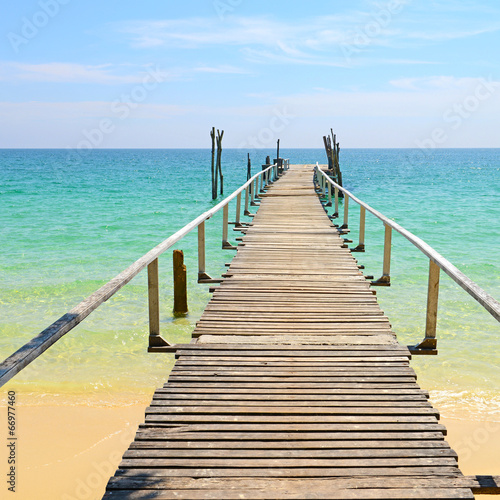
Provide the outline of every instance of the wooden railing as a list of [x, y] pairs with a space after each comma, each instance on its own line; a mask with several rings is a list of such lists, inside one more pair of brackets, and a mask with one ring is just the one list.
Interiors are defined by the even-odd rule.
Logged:
[[436, 334], [440, 270], [442, 270], [491, 314], [496, 320], [500, 322], [500, 303], [470, 279], [451, 263], [421, 239], [395, 222], [391, 220], [356, 197], [350, 192], [336, 183], [316, 164], [315, 171], [316, 179], [322, 194], [328, 198], [328, 203], [332, 207], [332, 188], [334, 197], [335, 211], [334, 215], [338, 216], [339, 208], [339, 192], [344, 193], [343, 212], [343, 223], [341, 228], [348, 229], [349, 205], [350, 199], [360, 206], [359, 229], [359, 244], [350, 251], [365, 252], [365, 232], [366, 210], [382, 221], [385, 227], [383, 266], [382, 275], [378, 280], [372, 282], [372, 285], [390, 286], [391, 245], [393, 229], [403, 236], [429, 258], [429, 272], [425, 337], [421, 343], [410, 347], [411, 352], [418, 354], [426, 354], [435, 353], [437, 343]]
[[[14, 376], [80, 323], [95, 310], [127, 284], [145, 268], [148, 267], [149, 330], [149, 351], [161, 347], [164, 352], [171, 345], [159, 335], [160, 316], [158, 286], [158, 258], [175, 244], [196, 228], [198, 228], [198, 282], [203, 283], [217, 282], [206, 273], [205, 258], [205, 222], [222, 209], [223, 213], [222, 249], [235, 248], [228, 242], [228, 225], [229, 203], [236, 198], [236, 218], [234, 224], [241, 227], [240, 219], [242, 195], [245, 192], [245, 215], [250, 215], [249, 206], [254, 205], [260, 191], [279, 177], [278, 165], [274, 164], [255, 175], [233, 193], [211, 209], [205, 212], [151, 250], [103, 286], [40, 333], [0, 364], [0, 387]], [[289, 162], [284, 162], [284, 169], [289, 169]]]

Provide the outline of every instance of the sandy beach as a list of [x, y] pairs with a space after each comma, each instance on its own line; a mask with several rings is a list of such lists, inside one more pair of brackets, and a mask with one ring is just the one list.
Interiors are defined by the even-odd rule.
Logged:
[[[17, 455], [18, 463], [15, 498], [21, 500], [89, 500], [100, 499], [104, 493], [108, 479], [112, 475], [133, 438], [138, 425], [144, 418], [144, 411], [149, 402], [149, 398], [140, 403], [131, 406], [99, 407], [97, 402], [92, 406], [79, 405], [73, 400], [68, 404], [30, 404], [26, 401], [17, 405], [17, 428], [18, 438]], [[464, 475], [500, 475], [500, 423], [485, 415], [473, 421], [469, 415], [463, 419], [442, 417], [441, 422], [448, 427], [447, 440], [459, 455], [459, 464]], [[0, 461], [4, 469], [3, 474], [7, 472], [7, 449], [3, 446]], [[5, 482], [2, 487], [5, 492], [8, 486]], [[5, 406], [1, 412], [5, 416]]]

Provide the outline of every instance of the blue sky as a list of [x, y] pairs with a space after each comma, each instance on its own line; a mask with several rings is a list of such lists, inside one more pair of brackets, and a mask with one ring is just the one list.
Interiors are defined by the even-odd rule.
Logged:
[[343, 147], [500, 147], [500, 6], [497, 1], [413, 0], [370, 0], [297, 2], [249, 0], [164, 1], [92, 0], [0, 0], [0, 147], [118, 148], [123, 147], [210, 147], [210, 127], [225, 129], [224, 147], [273, 147], [279, 137], [283, 147], [322, 147], [322, 137], [332, 128], [337, 132]]

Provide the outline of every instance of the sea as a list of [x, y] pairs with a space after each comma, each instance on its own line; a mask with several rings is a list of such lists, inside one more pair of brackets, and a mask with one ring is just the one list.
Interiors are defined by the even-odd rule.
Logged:
[[[0, 149], [0, 357], [4, 359], [164, 239], [224, 198], [211, 199], [211, 153], [209, 149], [93, 150], [88, 151]], [[340, 158], [344, 184], [353, 194], [427, 242], [493, 297], [500, 300], [500, 149], [344, 149]], [[36, 404], [78, 400], [79, 404], [110, 406], [136, 404], [164, 383], [174, 362], [174, 354], [148, 354], [147, 274], [143, 272], [7, 384], [6, 390], [15, 390]], [[500, 419], [500, 328], [498, 322], [445, 274], [441, 273], [437, 334], [438, 356], [415, 356], [411, 362], [422, 388], [429, 389], [434, 403], [447, 416], [466, 412], [472, 419]], [[416, 344], [424, 337], [428, 266], [428, 259], [404, 238], [393, 231], [391, 287], [377, 289], [377, 297], [401, 343]], [[169, 250], [160, 259], [161, 334], [171, 342], [187, 342], [210, 297], [209, 286], [197, 284], [197, 234], [195, 230], [174, 247], [184, 251], [188, 277], [188, 316], [173, 317], [172, 258]], [[354, 254], [367, 273], [377, 278], [382, 274], [384, 227], [378, 219], [367, 213], [365, 253]], [[222, 224], [220, 212], [206, 223], [207, 272], [214, 277], [220, 276], [234, 253], [221, 249]], [[225, 197], [239, 187], [247, 178], [247, 150], [227, 149], [221, 154]], [[281, 149], [281, 155], [296, 164], [327, 162], [323, 149]], [[275, 150], [251, 150], [252, 173], [259, 171], [267, 156], [275, 157]], [[352, 201], [349, 207], [350, 238], [357, 244], [359, 209]], [[234, 218], [234, 202], [229, 211]]]

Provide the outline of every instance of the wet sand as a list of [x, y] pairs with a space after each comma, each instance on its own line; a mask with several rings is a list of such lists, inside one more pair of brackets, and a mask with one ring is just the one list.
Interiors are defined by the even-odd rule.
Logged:
[[[68, 500], [101, 499], [109, 477], [113, 475], [122, 455], [133, 439], [138, 425], [143, 421], [145, 407], [149, 404], [148, 400], [133, 406], [107, 407], [68, 405], [18, 405], [16, 429], [18, 436], [16, 452], [18, 463], [15, 500]], [[500, 424], [486, 418], [479, 421], [464, 420], [456, 418], [441, 418], [448, 429], [448, 442], [459, 454], [459, 464], [464, 475], [483, 474], [500, 474]], [[7, 471], [7, 460], [6, 449], [2, 445], [0, 457], [3, 478]], [[0, 435], [6, 440], [6, 418]], [[0, 487], [6, 492], [8, 486], [5, 481]], [[4, 407], [0, 414], [6, 415]]]

